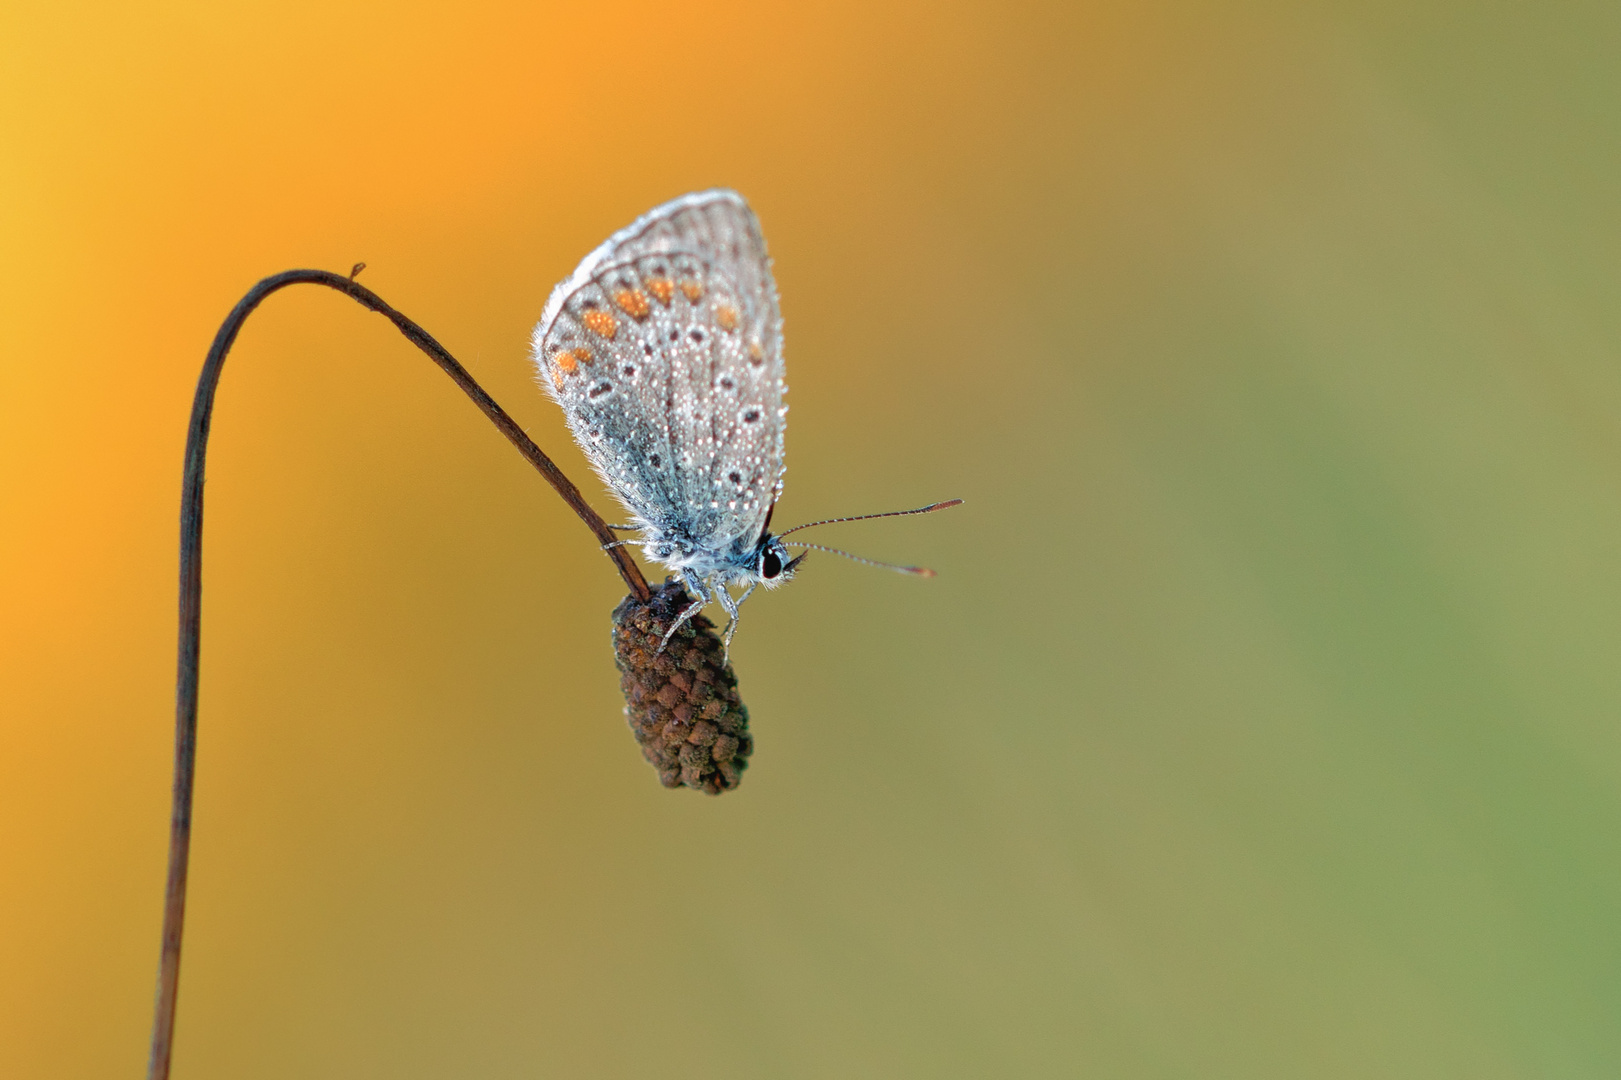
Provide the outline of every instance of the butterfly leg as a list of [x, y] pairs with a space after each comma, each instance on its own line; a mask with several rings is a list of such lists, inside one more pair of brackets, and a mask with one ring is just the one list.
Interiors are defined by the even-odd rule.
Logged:
[[738, 601], [734, 600], [728, 587], [723, 585], [716, 589], [716, 597], [729, 616], [723, 637], [724, 650], [723, 655], [723, 661], [729, 661], [729, 645], [738, 621]]
[[722, 591], [722, 605], [728, 611], [729, 620], [723, 635], [723, 640], [728, 661], [729, 659], [729, 646], [736, 629], [739, 618], [739, 609], [757, 587], [757, 583], [751, 582], [740, 597], [733, 599], [728, 592]]
[[[604, 551], [614, 548], [638, 542], [635, 538], [622, 538], [600, 545]], [[643, 527], [635, 524], [623, 525], [608, 524], [606, 528], [616, 531], [632, 531], [641, 529]]]
[[655, 655], [661, 654], [674, 634], [683, 624], [694, 616], [713, 599], [704, 580], [689, 570], [682, 570], [683, 578], [688, 588], [696, 597], [691, 604], [681, 611], [664, 636]]

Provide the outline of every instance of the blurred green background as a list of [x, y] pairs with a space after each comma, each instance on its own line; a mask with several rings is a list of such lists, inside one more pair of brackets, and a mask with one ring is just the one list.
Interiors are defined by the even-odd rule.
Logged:
[[724, 183], [751, 198], [775, 255], [787, 322], [791, 417], [784, 523], [966, 498], [950, 515], [828, 528], [821, 540], [940, 570], [926, 583], [815, 555], [791, 587], [752, 599], [734, 654], [759, 747], [740, 791], [718, 799], [660, 789], [623, 723], [608, 635], [620, 584], [581, 526], [449, 382], [379, 319], [320, 289], [282, 293], [251, 320], [224, 376], [210, 462], [197, 835], [174, 1077], [1610, 1077], [1621, 1074], [1621, 303], [1621, 7], [1603, 3], [415, 4], [220, 6], [15, 4], [0, 13], [0, 1071], [17, 1080], [142, 1075], [157, 947], [168, 799], [179, 464], [192, 383], [218, 321], [253, 280], [292, 266], [370, 264], [363, 280], [441, 339], [609, 511], [527, 363], [526, 338], [552, 284], [613, 229], [680, 192]]

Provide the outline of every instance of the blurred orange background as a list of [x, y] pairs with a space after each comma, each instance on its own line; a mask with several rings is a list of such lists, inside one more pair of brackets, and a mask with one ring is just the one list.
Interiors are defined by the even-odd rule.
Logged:
[[436, 335], [614, 517], [528, 367], [526, 338], [551, 286], [608, 233], [680, 192], [726, 184], [752, 200], [774, 254], [787, 323], [791, 418], [784, 523], [966, 498], [950, 515], [828, 529], [824, 541], [941, 570], [925, 583], [814, 555], [791, 587], [751, 599], [734, 654], [759, 747], [740, 791], [715, 800], [660, 789], [624, 726], [607, 632], [621, 586], [583, 528], [453, 386], [383, 321], [323, 289], [280, 293], [249, 321], [223, 378], [209, 465], [198, 814], [174, 1077], [1610, 1076], [1621, 1070], [1621, 499], [1619, 10], [1612, 5], [1286, 4], [289, 4], [263, 9], [187, 3], [11, 5], [0, 14], [0, 1071], [12, 1080], [142, 1075], [157, 953], [170, 775], [179, 471], [192, 385], [217, 324], [253, 281], [288, 267], [370, 265], [361, 280]]

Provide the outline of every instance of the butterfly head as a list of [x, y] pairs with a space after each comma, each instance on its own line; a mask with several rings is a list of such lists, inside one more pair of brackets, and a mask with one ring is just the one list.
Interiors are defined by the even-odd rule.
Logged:
[[762, 537], [755, 549], [754, 570], [757, 580], [768, 587], [772, 588], [791, 579], [796, 569], [806, 556], [802, 553], [792, 557], [781, 540], [767, 531]]

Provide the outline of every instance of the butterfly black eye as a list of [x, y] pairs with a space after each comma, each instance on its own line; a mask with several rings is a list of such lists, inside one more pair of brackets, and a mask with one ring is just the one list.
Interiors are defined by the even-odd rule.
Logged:
[[783, 568], [781, 560], [775, 552], [767, 551], [762, 559], [761, 574], [766, 579], [773, 579], [781, 573]]

